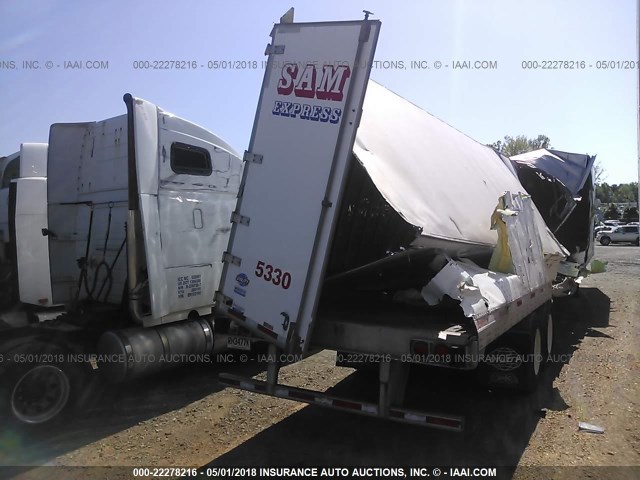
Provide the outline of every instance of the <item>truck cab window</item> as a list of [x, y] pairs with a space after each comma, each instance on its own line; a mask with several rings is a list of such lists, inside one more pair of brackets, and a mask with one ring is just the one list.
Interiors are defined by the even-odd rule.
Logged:
[[4, 173], [1, 178], [2, 178], [1, 188], [8, 188], [10, 184], [11, 180], [19, 177], [19, 171], [20, 157], [18, 156], [9, 163], [4, 171]]
[[212, 172], [212, 165], [209, 151], [203, 148], [176, 142], [171, 145], [171, 168], [177, 174], [182, 174], [204, 176], [209, 176]]

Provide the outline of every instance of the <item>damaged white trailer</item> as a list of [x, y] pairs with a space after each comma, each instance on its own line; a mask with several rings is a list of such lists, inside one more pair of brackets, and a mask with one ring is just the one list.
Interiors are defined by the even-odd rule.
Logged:
[[556, 237], [569, 252], [569, 256], [560, 264], [557, 281], [554, 285], [554, 296], [570, 296], [576, 294], [582, 278], [589, 274], [589, 265], [594, 253], [595, 201], [595, 188], [592, 171], [596, 156], [585, 155], [548, 149], [540, 149], [510, 157], [521, 182], [533, 200], [549, 227]]
[[[550, 350], [553, 332], [549, 310], [552, 280], [566, 252], [551, 233], [518, 180], [509, 160], [466, 136], [374, 82], [367, 81], [381, 22], [365, 20], [352, 22], [275, 24], [267, 51], [269, 56], [245, 167], [216, 307], [218, 316], [227, 316], [271, 343], [266, 382], [225, 374], [219, 377], [227, 385], [309, 403], [438, 428], [462, 430], [464, 420], [454, 415], [411, 411], [402, 407], [408, 367], [417, 362], [459, 369], [477, 369], [484, 355], [495, 349], [502, 353], [487, 371], [488, 379], [529, 390], [534, 388], [546, 350]], [[280, 352], [310, 354], [321, 349], [337, 350], [342, 364], [373, 358], [379, 365], [379, 398], [376, 404], [277, 384]]]

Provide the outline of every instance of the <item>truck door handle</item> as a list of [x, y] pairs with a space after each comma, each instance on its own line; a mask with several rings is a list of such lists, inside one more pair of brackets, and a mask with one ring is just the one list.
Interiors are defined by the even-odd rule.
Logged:
[[197, 208], [193, 210], [193, 214], [194, 228], [197, 229], [202, 229], [203, 227], [203, 217], [201, 209]]

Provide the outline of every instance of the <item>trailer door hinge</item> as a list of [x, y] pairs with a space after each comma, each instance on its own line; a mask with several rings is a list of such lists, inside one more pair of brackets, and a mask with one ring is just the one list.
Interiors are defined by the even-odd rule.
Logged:
[[251, 162], [261, 164], [263, 163], [263, 156], [259, 154], [255, 154], [247, 151], [246, 150], [243, 157], [243, 161], [247, 162]]
[[324, 199], [321, 204], [322, 204], [323, 207], [328, 208], [332, 207], [332, 202], [326, 199]]
[[288, 313], [286, 312], [281, 312], [280, 315], [283, 316], [283, 320], [282, 325], [283, 330], [285, 331], [289, 328], [290, 322], [290, 317]]
[[229, 220], [233, 223], [238, 223], [247, 226], [249, 226], [250, 222], [250, 218], [242, 215], [241, 214], [237, 212], [233, 212], [231, 216], [231, 220]]
[[222, 261], [224, 262], [222, 263], [229, 263], [235, 266], [241, 266], [241, 258], [234, 255], [228, 252], [224, 252]]
[[285, 52], [285, 45], [276, 45], [268, 44], [266, 47], [265, 51], [265, 55], [278, 54], [284, 54]]

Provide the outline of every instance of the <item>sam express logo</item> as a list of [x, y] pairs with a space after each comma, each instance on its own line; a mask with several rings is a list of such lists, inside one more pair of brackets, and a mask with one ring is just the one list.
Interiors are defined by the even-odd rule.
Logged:
[[[351, 74], [350, 66], [344, 65], [325, 65], [321, 67], [314, 64], [306, 64], [302, 69], [296, 63], [288, 63], [283, 66], [277, 88], [278, 94], [285, 96], [293, 95], [298, 98], [324, 100], [340, 102], [344, 99], [344, 91], [346, 83]], [[334, 124], [338, 123], [342, 114], [342, 108], [319, 105], [315, 104], [276, 100], [272, 112], [275, 115]]]

